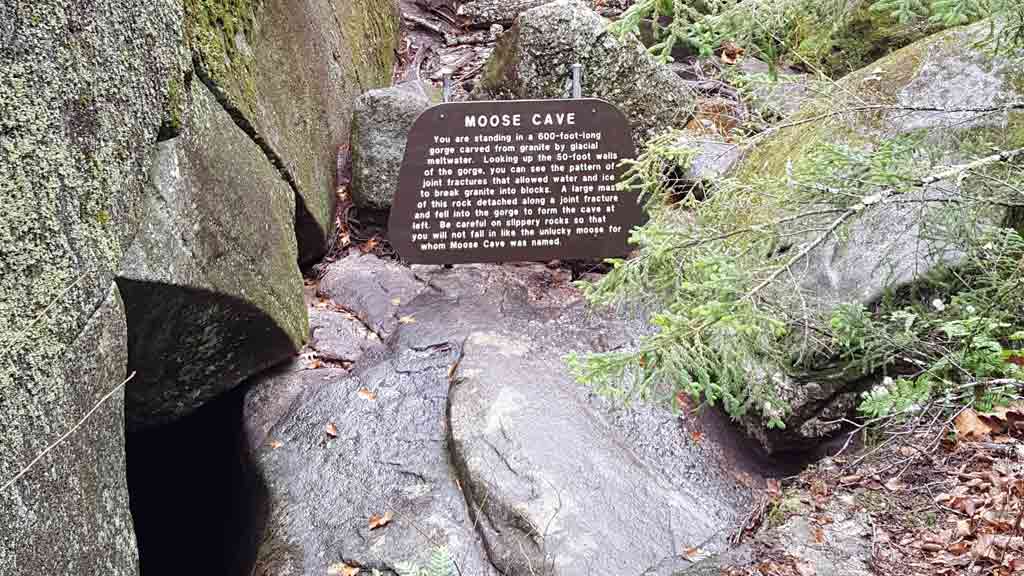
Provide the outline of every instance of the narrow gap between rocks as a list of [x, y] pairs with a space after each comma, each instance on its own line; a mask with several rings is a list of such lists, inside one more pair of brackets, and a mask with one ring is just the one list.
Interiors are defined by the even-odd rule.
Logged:
[[148, 430], [126, 432], [127, 474], [131, 510], [138, 543], [142, 576], [247, 576], [255, 563], [257, 546], [266, 520], [266, 489], [247, 459], [242, 422], [246, 386], [240, 386], [205, 405], [195, 413], [177, 422]]

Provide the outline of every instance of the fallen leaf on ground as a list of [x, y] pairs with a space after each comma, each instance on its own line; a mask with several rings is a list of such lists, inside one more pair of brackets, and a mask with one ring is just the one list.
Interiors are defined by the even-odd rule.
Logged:
[[797, 571], [800, 576], [816, 576], [816, 570], [812, 564], [804, 562], [796, 562], [795, 567]]
[[971, 524], [969, 520], [961, 519], [957, 521], [956, 528], [956, 532], [957, 536], [962, 537], [968, 536], [972, 533]]
[[338, 430], [335, 424], [330, 422], [325, 425], [325, 431], [328, 436], [335, 438], [338, 436]]
[[401, 299], [399, 298], [395, 298], [391, 300], [391, 304], [395, 306], [399, 306], [401, 303]]
[[726, 42], [722, 44], [723, 49], [720, 58], [723, 63], [731, 65], [736, 64], [740, 57], [745, 53], [745, 49], [731, 42]]
[[358, 389], [357, 393], [360, 397], [366, 400], [372, 401], [377, 399], [377, 395], [366, 387]]
[[283, 443], [277, 440], [272, 440], [269, 442], [269, 446], [273, 449], [277, 449], [283, 446]]
[[370, 239], [360, 248], [363, 253], [368, 253], [373, 251], [380, 244], [380, 240], [376, 237]]
[[703, 439], [704, 435], [701, 431], [694, 430], [689, 433], [691, 438], [694, 443], [699, 443]]
[[987, 424], [980, 418], [975, 410], [969, 408], [964, 410], [955, 418], [954, 423], [958, 438], [965, 439], [977, 439], [987, 437], [992, 431], [992, 427]]
[[415, 323], [416, 321], [414, 317], [412, 316], [403, 316], [399, 318], [399, 323], [402, 324], [408, 324]]
[[906, 487], [906, 485], [900, 481], [898, 477], [892, 477], [884, 484], [885, 488], [891, 492], [897, 492], [902, 489]]
[[369, 527], [371, 531], [385, 526], [391, 522], [393, 518], [393, 513], [389, 511], [381, 515], [372, 515], [369, 519]]
[[328, 576], [355, 576], [360, 572], [360, 568], [342, 563], [337, 563], [328, 567], [328, 571], [327, 572]]

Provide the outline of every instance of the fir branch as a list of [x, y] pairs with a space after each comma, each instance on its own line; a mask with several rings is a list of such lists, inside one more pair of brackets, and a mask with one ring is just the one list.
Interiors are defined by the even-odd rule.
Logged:
[[[873, 206], [883, 204], [889, 199], [907, 192], [907, 188], [888, 188], [865, 198], [845, 211], [830, 224], [822, 233], [807, 244], [803, 249], [746, 294], [745, 299], [752, 299], [759, 293], [777, 280], [785, 272], [808, 256], [811, 252], [822, 244], [849, 219]], [[936, 183], [992, 164], [1009, 161], [1024, 152], [1024, 147], [994, 154], [962, 165], [954, 166], [919, 179], [912, 183], [912, 188], [923, 188]], [[810, 212], [785, 219], [789, 221], [801, 218], [807, 218]]]

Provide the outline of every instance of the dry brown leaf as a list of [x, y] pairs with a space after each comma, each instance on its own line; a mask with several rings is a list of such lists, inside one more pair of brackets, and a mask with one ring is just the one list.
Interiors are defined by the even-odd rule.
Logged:
[[1014, 526], [1015, 520], [1014, 516], [1004, 512], [1000, 512], [996, 510], [987, 510], [980, 515], [984, 521], [1001, 531], [1009, 530]]
[[271, 440], [269, 443], [270, 448], [275, 450], [283, 446], [283, 443], [275, 439], [276, 440]]
[[369, 253], [376, 249], [380, 243], [380, 239], [376, 237], [373, 237], [366, 242], [360, 249], [363, 253]]
[[338, 430], [336, 426], [333, 422], [330, 422], [325, 425], [325, 431], [328, 436], [335, 438], [338, 436]]
[[704, 438], [704, 433], [698, 430], [694, 430], [690, 432], [691, 439], [694, 443], [698, 443]]
[[328, 576], [355, 576], [359, 573], [360, 569], [359, 567], [351, 566], [344, 563], [336, 563], [329, 566], [327, 572]]
[[903, 446], [898, 449], [901, 456], [908, 457], [912, 457], [920, 453], [919, 451], [909, 446]]
[[962, 555], [967, 552], [970, 548], [970, 544], [965, 541], [961, 541], [951, 545], [947, 547], [947, 551], [957, 556]]
[[995, 558], [998, 552], [995, 546], [995, 536], [992, 534], [979, 534], [971, 551], [972, 556], [979, 559], [982, 558]]
[[745, 49], [731, 42], [725, 42], [722, 46], [721, 61], [726, 64], [733, 65], [742, 57], [745, 52]]
[[358, 396], [362, 398], [369, 401], [373, 401], [377, 399], [377, 395], [366, 387], [361, 387], [357, 392]]
[[820, 479], [813, 479], [809, 487], [811, 494], [820, 497], [826, 497], [830, 492], [828, 484], [824, 480]]
[[797, 571], [800, 576], [814, 576], [817, 574], [813, 564], [805, 562], [799, 562], [799, 561], [795, 563], [795, 567]]
[[686, 549], [684, 553], [687, 559], [691, 561], [696, 561], [706, 557], [706, 553], [697, 547], [691, 547]]
[[964, 537], [969, 536], [973, 532], [972, 530], [970, 521], [963, 519], [958, 519], [956, 526], [956, 533], [958, 537]]
[[388, 511], [381, 515], [374, 514], [369, 519], [369, 529], [374, 530], [385, 526], [391, 522], [393, 518], [393, 512]]
[[954, 423], [958, 438], [963, 439], [980, 439], [989, 436], [993, 428], [980, 418], [975, 410], [969, 408], [964, 410], [955, 418]]
[[906, 485], [900, 481], [898, 477], [891, 477], [884, 485], [887, 490], [891, 492], [897, 492], [906, 487]]

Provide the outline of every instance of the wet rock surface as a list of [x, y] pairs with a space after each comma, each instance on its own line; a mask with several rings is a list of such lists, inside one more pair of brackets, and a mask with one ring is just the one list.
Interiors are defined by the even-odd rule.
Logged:
[[318, 294], [345, 308], [358, 318], [371, 331], [384, 339], [391, 334], [399, 324], [399, 310], [425, 288], [423, 282], [416, 277], [414, 271], [391, 260], [385, 260], [371, 254], [354, 253], [330, 266], [319, 287]]
[[[607, 350], [631, 344], [638, 325], [599, 317], [588, 311], [565, 273], [538, 266], [417, 267], [412, 271], [356, 254], [331, 266], [320, 293], [338, 295], [328, 284], [349, 276], [354, 261], [361, 270], [378, 266], [408, 273], [404, 280], [346, 282], [349, 298], [340, 302], [401, 300], [395, 307], [363, 316], [369, 325], [392, 326], [382, 345], [369, 348], [351, 371], [330, 367], [309, 370], [302, 360], [258, 380], [246, 399], [246, 433], [257, 471], [268, 486], [270, 517], [261, 541], [255, 574], [321, 574], [336, 564], [392, 571], [404, 561], [424, 565], [434, 549], [445, 547], [462, 574], [539, 574], [638, 573], [672, 559], [688, 566], [684, 553], [690, 548], [717, 551], [737, 522], [737, 511], [749, 502], [749, 491], [725, 465], [713, 442], [694, 443], [676, 415], [654, 408], [614, 409], [569, 377], [563, 356], [574, 351]], [[391, 515], [388, 524], [371, 529], [371, 517]]]

